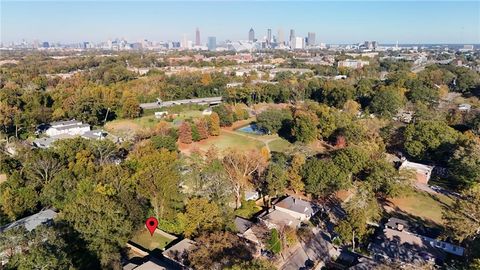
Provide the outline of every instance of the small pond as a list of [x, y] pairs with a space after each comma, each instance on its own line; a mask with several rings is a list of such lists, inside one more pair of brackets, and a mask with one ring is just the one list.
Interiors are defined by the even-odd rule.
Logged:
[[258, 126], [254, 123], [247, 125], [237, 129], [236, 131], [238, 131], [253, 134], [260, 135], [264, 135], [267, 133], [263, 130], [258, 128]]

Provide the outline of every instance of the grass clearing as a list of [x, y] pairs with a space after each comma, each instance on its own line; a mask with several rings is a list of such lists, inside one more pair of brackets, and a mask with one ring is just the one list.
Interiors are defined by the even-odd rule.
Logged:
[[149, 231], [145, 228], [137, 232], [133, 238], [132, 237], [131, 242], [135, 243], [135, 244], [144, 248], [150, 251], [157, 249], [163, 250], [167, 245], [173, 241], [173, 239], [168, 238], [156, 232], [151, 236]]
[[212, 137], [209, 139], [199, 143], [199, 148], [203, 150], [208, 150], [209, 146], [214, 146], [221, 150], [229, 148], [243, 150], [257, 149], [261, 149], [264, 145], [262, 142], [243, 136], [232, 133], [224, 132], [226, 131], [221, 131], [220, 136], [216, 137]]
[[406, 213], [410, 215], [415, 216], [423, 220], [433, 222], [439, 225], [443, 225], [442, 212], [443, 214], [444, 210], [452, 205], [454, 201], [450, 197], [440, 194], [435, 195], [424, 192], [415, 191], [411, 194], [405, 197], [388, 199], [390, 206], [396, 210], [395, 208]]
[[291, 147], [291, 143], [284, 139], [279, 137], [278, 139], [271, 141], [268, 144], [271, 151], [278, 152], [285, 152]]
[[243, 150], [260, 149], [265, 146], [264, 143], [260, 142], [260, 141], [230, 132], [222, 130], [219, 136], [214, 137], [210, 137], [207, 139], [199, 142], [195, 142], [191, 144], [187, 145], [181, 144], [179, 146], [180, 150], [184, 153], [189, 153], [191, 150], [196, 148], [202, 151], [206, 151], [213, 146], [222, 151], [229, 148], [234, 149]]
[[[119, 119], [108, 122], [105, 126], [105, 129], [115, 135], [123, 137], [127, 137], [138, 132], [143, 130], [152, 128], [163, 119], [158, 119], [153, 115], [147, 115], [138, 118], [132, 119]], [[179, 125], [183, 121], [190, 119], [194, 119], [203, 117], [202, 111], [192, 110], [178, 113], [177, 117], [173, 121], [173, 125]]]

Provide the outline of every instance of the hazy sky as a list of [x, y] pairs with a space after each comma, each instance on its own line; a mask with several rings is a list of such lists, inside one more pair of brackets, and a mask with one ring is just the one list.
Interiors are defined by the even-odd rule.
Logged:
[[412, 1], [339, 1], [335, 2], [319, 1], [285, 1], [281, 2], [265, 1], [250, 1], [246, 2], [228, 1], [184, 1], [178, 2], [150, 1], [27, 1], [0, 0], [1, 20], [1, 42], [29, 40], [73, 42], [88, 41], [102, 41], [115, 38], [125, 38], [130, 41], [145, 39], [157, 41], [164, 40], [181, 40], [185, 33], [189, 40], [194, 40], [195, 28], [200, 27], [202, 42], [206, 42], [208, 36], [216, 36], [218, 41], [229, 39], [248, 39], [248, 29], [253, 26], [257, 39], [265, 36], [269, 27], [276, 36], [279, 28], [283, 29], [284, 37], [288, 37], [289, 29], [295, 29], [297, 36], [306, 36], [309, 31], [316, 33], [317, 42], [334, 43], [354, 43], [366, 40], [376, 40], [382, 43], [393, 43], [397, 41], [401, 43], [480, 43], [480, 1], [428, 1], [424, 2]]

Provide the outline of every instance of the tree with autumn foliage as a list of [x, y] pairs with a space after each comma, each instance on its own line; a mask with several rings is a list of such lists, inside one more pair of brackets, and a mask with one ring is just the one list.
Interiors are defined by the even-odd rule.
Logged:
[[302, 180], [301, 172], [302, 170], [302, 166], [305, 164], [306, 160], [305, 156], [299, 153], [300, 154], [296, 154], [292, 157], [292, 161], [290, 162], [290, 166], [287, 172], [287, 174], [289, 182], [289, 187], [297, 193], [305, 191], [304, 190], [305, 186]]
[[212, 113], [208, 118], [208, 126], [209, 134], [212, 136], [219, 136], [220, 134], [220, 119], [217, 113], [216, 112], [212, 112]]
[[252, 178], [255, 174], [259, 174], [266, 168], [267, 162], [257, 150], [246, 151], [232, 150], [228, 150], [222, 161], [227, 177], [232, 184], [237, 208], [241, 205], [242, 193], [247, 186], [251, 185]]
[[187, 144], [191, 144], [192, 142], [192, 132], [190, 124], [186, 122], [182, 122], [182, 123], [179, 128], [179, 141], [182, 143]]
[[135, 95], [135, 94], [130, 91], [127, 91], [123, 93], [122, 100], [122, 116], [125, 118], [135, 118], [140, 116], [141, 110], [140, 105]]
[[208, 129], [208, 125], [206, 120], [201, 118], [202, 119], [197, 120], [196, 124], [195, 122], [197, 128], [200, 140], [203, 140], [208, 138], [209, 134]]

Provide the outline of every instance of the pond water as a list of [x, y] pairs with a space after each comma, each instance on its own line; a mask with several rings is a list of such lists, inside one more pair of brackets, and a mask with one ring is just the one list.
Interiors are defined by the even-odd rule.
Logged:
[[263, 130], [258, 128], [258, 126], [254, 123], [242, 127], [236, 130], [238, 131], [253, 134], [260, 135], [264, 135], [267, 133]]

